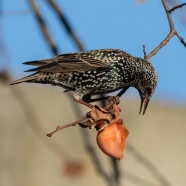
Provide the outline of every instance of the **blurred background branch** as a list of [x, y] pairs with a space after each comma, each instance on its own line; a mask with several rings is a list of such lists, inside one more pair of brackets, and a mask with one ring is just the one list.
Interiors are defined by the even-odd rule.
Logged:
[[[86, 130], [85, 130], [82, 132], [83, 142], [85, 145], [87, 151], [92, 159], [94, 165], [98, 173], [99, 174], [104, 177], [108, 185], [115, 185], [113, 181], [115, 180], [111, 176], [106, 173], [103, 167], [95, 150], [90, 141], [88, 134]], [[80, 51], [83, 51], [84, 49], [83, 45], [77, 37], [67, 20], [53, 0], [48, 0], [48, 2], [51, 6], [56, 12], [62, 24], [66, 29], [67, 32], [77, 46]], [[43, 19], [39, 10], [40, 9], [34, 8], [38, 6], [34, 3], [34, 0], [31, 0], [32, 3], [31, 4], [35, 13], [36, 17], [36, 20], [40, 26], [39, 26], [41, 29], [41, 31], [45, 37], [45, 35], [45, 33], [49, 33], [47, 26], [44, 21], [39, 21]], [[58, 48], [53, 44], [51, 44], [52, 37], [50, 36], [51, 37], [46, 37], [45, 38], [51, 50], [54, 54], [55, 55], [59, 54], [58, 51], [59, 50], [53, 50], [53, 48]], [[73, 109], [76, 114], [77, 119], [82, 114], [80, 109], [79, 106], [72, 103]], [[71, 96], [67, 96], [69, 97], [70, 100], [71, 98]], [[37, 18], [40, 17], [39, 19]]]
[[35, 17], [35, 18], [37, 21], [42, 33], [48, 44], [54, 55], [58, 55], [59, 53], [59, 51], [47, 27], [43, 17], [37, 4], [35, 0], [29, 0], [31, 7], [33, 11], [33, 13]]
[[56, 4], [55, 0], [47, 0], [47, 1], [50, 5], [52, 9], [56, 12], [57, 15], [59, 20], [60, 20], [61, 25], [64, 26], [64, 27], [66, 31], [74, 42], [74, 43], [79, 51], [83, 51], [85, 50], [83, 45], [79, 38], [78, 37], [75, 33], [72, 27], [64, 14], [63, 15], [62, 8], [59, 8], [59, 5]]

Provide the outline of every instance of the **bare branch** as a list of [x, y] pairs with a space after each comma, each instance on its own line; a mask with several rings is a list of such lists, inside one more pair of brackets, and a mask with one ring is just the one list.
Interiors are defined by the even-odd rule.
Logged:
[[186, 47], [186, 44], [183, 38], [176, 32], [175, 34], [179, 39], [182, 44]]
[[[120, 119], [119, 112], [120, 112], [120, 108], [117, 106], [115, 106], [116, 109], [116, 107], [118, 108], [117, 111], [115, 110], [115, 117], [113, 120], [112, 116], [112, 113], [106, 111], [105, 108], [109, 109], [114, 106], [114, 104], [113, 102], [110, 102], [108, 105], [103, 108], [98, 107], [97, 105], [93, 106], [92, 105], [91, 111], [86, 114], [86, 115], [81, 117], [81, 118], [74, 122], [61, 126], [57, 126], [57, 128], [53, 131], [52, 132], [47, 134], [48, 137], [50, 137], [55, 133], [62, 129], [73, 126], [75, 126], [80, 123], [81, 123], [81, 127], [83, 125], [90, 128], [91, 128], [93, 125], [95, 129], [99, 129], [102, 128], [103, 123], [101, 122], [100, 123], [102, 124], [99, 124], [99, 120], [100, 121], [106, 120], [105, 121], [105, 122], [109, 121], [107, 122], [115, 121], [116, 119]], [[83, 119], [84, 121], [85, 119], [89, 119], [88, 120], [82, 123]], [[88, 107], [90, 106], [84, 105]], [[91, 121], [90, 119], [91, 117]]]
[[149, 54], [147, 55], [145, 59], [149, 60], [147, 59], [149, 59], [154, 55], [163, 47], [167, 44], [169, 40], [173, 37], [175, 33], [174, 34], [174, 30], [172, 30], [162, 42]]
[[171, 38], [175, 35], [179, 38], [180, 42], [186, 47], [186, 44], [181, 36], [180, 37], [176, 30], [172, 19], [171, 12], [173, 12], [169, 10], [168, 5], [166, 1], [167, 0], [162, 0], [162, 3], [164, 7], [167, 17], [170, 28], [170, 32], [169, 33], [161, 43], [151, 52], [149, 52], [151, 53], [147, 55], [145, 59], [147, 59], [147, 60], [157, 53], [160, 49], [166, 45]]
[[169, 13], [170, 13], [175, 10], [179, 8], [181, 8], [186, 5], [186, 3], [185, 3], [178, 5], [174, 7], [167, 11], [169, 11]]
[[162, 0], [162, 3], [164, 7], [168, 20], [169, 26], [170, 26], [170, 30], [173, 30], [174, 28], [174, 26], [171, 14], [169, 12], [169, 8], [167, 3], [166, 0]]
[[144, 59], [146, 59], [146, 52], [145, 45], [143, 45], [143, 47]]
[[31, 6], [35, 17], [43, 34], [43, 35], [47, 41], [53, 53], [56, 55], [59, 53], [58, 50], [57, 46], [55, 45], [53, 40], [48, 30], [45, 22], [35, 1], [36, 0], [29, 0]]
[[84, 47], [82, 43], [73, 30], [70, 24], [67, 20], [67, 19], [64, 15], [61, 9], [60, 7], [59, 9], [59, 7], [54, 0], [47, 0], [48, 4], [49, 3], [56, 13], [61, 22], [65, 28], [68, 34], [70, 35], [77, 47], [80, 51], [84, 51]]
[[83, 116], [83, 117], [76, 121], [72, 123], [61, 126], [57, 126], [57, 128], [53, 131], [50, 133], [46, 135], [49, 137], [50, 137], [55, 133], [60, 130], [68, 127], [75, 126], [80, 122], [88, 118], [85, 116]]

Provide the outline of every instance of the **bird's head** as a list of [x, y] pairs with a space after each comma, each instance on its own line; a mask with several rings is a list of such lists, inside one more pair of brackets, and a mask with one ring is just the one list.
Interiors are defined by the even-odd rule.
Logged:
[[139, 82], [138, 81], [137, 87], [136, 87], [139, 93], [141, 100], [141, 102], [139, 114], [140, 114], [144, 115], [147, 108], [149, 102], [156, 88], [158, 79], [158, 76], [154, 68], [151, 66], [150, 68], [146, 68], [143, 72]]

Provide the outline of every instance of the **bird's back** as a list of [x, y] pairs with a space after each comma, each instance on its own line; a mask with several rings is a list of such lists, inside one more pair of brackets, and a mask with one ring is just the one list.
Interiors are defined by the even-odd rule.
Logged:
[[130, 86], [131, 82], [135, 81], [141, 69], [142, 63], [140, 60], [121, 50], [113, 49], [102, 49], [98, 50], [93, 50], [85, 52], [76, 53], [62, 54], [52, 58], [44, 60], [27, 62], [23, 64], [38, 66], [36, 68], [28, 70], [29, 71], [37, 72], [32, 75], [26, 77], [16, 81], [11, 84], [14, 84], [24, 82], [28, 82], [37, 83], [57, 85], [62, 87], [68, 90], [80, 90], [84, 92], [84, 95], [88, 93], [93, 94], [108, 93], [120, 89], [125, 86]]

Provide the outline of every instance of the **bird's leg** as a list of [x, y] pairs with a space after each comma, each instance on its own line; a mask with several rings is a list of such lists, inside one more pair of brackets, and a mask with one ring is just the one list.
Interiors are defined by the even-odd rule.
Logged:
[[84, 101], [88, 103], [96, 102], [99, 101], [108, 100], [109, 103], [113, 101], [115, 104], [119, 104], [119, 96], [108, 96], [104, 97], [94, 98], [92, 99], [89, 95], [85, 95], [83, 98]]
[[111, 96], [107, 98], [107, 99], [109, 103], [112, 102], [116, 104], [117, 106], [120, 102], [120, 97], [118, 96]]
[[129, 86], [127, 86], [123, 88], [117, 95], [119, 97], [120, 97], [128, 90]]
[[[94, 102], [98, 101], [102, 101], [107, 99], [109, 103], [113, 101], [115, 104], [119, 104], [120, 102], [119, 98], [126, 92], [129, 87], [127, 86], [123, 88], [117, 95], [118, 96], [109, 96], [97, 98], [92, 99], [90, 94], [84, 95], [82, 99], [83, 103], [84, 102], [83, 104], [82, 102], [80, 103], [85, 105], [84, 103], [86, 102], [87, 103], [85, 104]], [[90, 108], [92, 107], [87, 106]], [[78, 100], [77, 102], [79, 102]]]
[[79, 103], [92, 109], [93, 107], [94, 106], [89, 103], [81, 99], [75, 99], [74, 97], [74, 101]]
[[88, 103], [90, 103], [100, 101], [108, 100], [109, 103], [113, 101], [114, 103], [119, 104], [120, 100], [119, 102], [119, 96], [105, 96], [107, 97], [93, 98], [94, 99], [90, 98], [84, 98], [84, 100]]
[[84, 99], [82, 100], [88, 103], [90, 103], [98, 101], [102, 101], [108, 98], [109, 97], [104, 97], [96, 98], [92, 99], [90, 94], [86, 94], [88, 95], [84, 95], [82, 99]]
[[107, 97], [107, 99], [109, 103], [112, 102], [114, 102], [117, 106], [120, 102], [120, 97], [126, 92], [129, 87], [127, 87], [129, 86], [125, 87], [116, 95], [118, 96], [113, 96]]
[[102, 101], [109, 98], [108, 96], [106, 97], [94, 98], [93, 100], [91, 97], [88, 101], [88, 103], [100, 101]]

